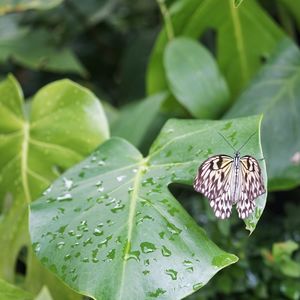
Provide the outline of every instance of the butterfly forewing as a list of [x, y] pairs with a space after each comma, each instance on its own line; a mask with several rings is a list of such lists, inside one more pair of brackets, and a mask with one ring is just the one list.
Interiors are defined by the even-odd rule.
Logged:
[[232, 206], [230, 188], [230, 182], [231, 182], [233, 167], [232, 169], [233, 161], [233, 157], [226, 155], [217, 155], [211, 157], [202, 163], [198, 170], [198, 173], [195, 179], [194, 184], [194, 188], [196, 191], [201, 193], [205, 196], [210, 200], [210, 205], [213, 209], [216, 216], [223, 219], [229, 217], [231, 213]]

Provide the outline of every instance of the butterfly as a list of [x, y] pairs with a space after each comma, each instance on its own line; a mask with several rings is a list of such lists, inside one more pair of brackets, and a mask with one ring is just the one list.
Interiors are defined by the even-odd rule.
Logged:
[[250, 214], [254, 212], [255, 206], [255, 199], [266, 192], [261, 169], [257, 160], [253, 157], [249, 155], [241, 156], [240, 151], [246, 144], [254, 134], [249, 137], [247, 141], [239, 150], [235, 150], [233, 146], [226, 140], [224, 136], [220, 134], [234, 150], [234, 157], [225, 154], [215, 155], [204, 161], [200, 166], [194, 181], [194, 189], [202, 194], [209, 199], [211, 208], [213, 208], [215, 216], [222, 219], [229, 218], [231, 214], [232, 206], [236, 205], [238, 216], [242, 219], [247, 218]]

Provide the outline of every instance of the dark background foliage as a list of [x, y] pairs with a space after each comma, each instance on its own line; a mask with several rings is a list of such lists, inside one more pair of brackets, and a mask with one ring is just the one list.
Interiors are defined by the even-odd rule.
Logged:
[[[36, 91], [47, 83], [63, 78], [69, 78], [89, 88], [102, 100], [111, 126], [117, 126], [118, 117], [127, 105], [146, 96], [146, 80], [147, 68], [155, 41], [163, 25], [158, 3], [147, 0], [98, 0], [81, 1], [65, 0], [60, 5], [44, 10], [28, 10], [21, 12], [11, 12], [0, 17], [0, 76], [4, 78], [9, 73], [13, 73], [22, 86], [26, 97], [30, 98]], [[267, 206], [255, 232], [250, 237], [239, 221], [218, 221], [212, 214], [207, 202], [190, 189], [180, 186], [172, 185], [172, 192], [202, 228], [206, 230], [210, 238], [222, 248], [239, 256], [238, 262], [219, 273], [204, 287], [186, 299], [300, 299], [300, 253], [296, 245], [300, 243], [300, 190], [298, 186], [288, 190], [275, 189], [268, 196]], [[293, 7], [292, 1], [276, 0], [261, 0], [259, 3], [282, 31], [299, 45], [300, 4]], [[170, 117], [192, 118], [191, 114], [185, 109], [177, 105], [173, 107], [169, 105], [167, 109], [160, 109], [146, 133], [139, 142], [139, 147], [145, 154], [165, 120]], [[201, 42], [215, 55], [216, 34], [210, 28], [201, 36]], [[24, 273], [26, 268], [21, 257], [27, 253], [21, 253], [16, 270], [20, 274]], [[66, 64], [55, 63], [57, 55], [61, 55], [65, 48], [70, 52], [63, 60]], [[53, 65], [49, 64], [49, 57], [44, 60], [43, 52], [53, 48]], [[168, 1], [164, 4], [170, 7], [174, 1]], [[268, 57], [262, 57], [263, 64], [268, 61]], [[236, 74], [236, 81], [239, 81], [239, 74]], [[300, 93], [295, 96], [299, 102]], [[298, 116], [298, 128], [300, 125], [300, 116]], [[22, 36], [24, 28], [28, 32]], [[242, 92], [237, 90], [237, 98]], [[275, 144], [271, 147], [279, 147]]]

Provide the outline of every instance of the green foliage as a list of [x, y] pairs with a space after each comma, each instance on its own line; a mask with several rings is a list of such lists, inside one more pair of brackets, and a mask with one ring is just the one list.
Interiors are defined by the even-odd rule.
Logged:
[[299, 83], [300, 83], [299, 71], [300, 63], [300, 52], [297, 46], [288, 40], [280, 44], [275, 54], [262, 69], [249, 87], [244, 92], [225, 116], [229, 118], [260, 113], [264, 114], [264, 118], [262, 128], [262, 136], [264, 153], [268, 169], [268, 176], [271, 190], [279, 190], [291, 188], [300, 184], [300, 165], [296, 158], [300, 148], [300, 134], [299, 127], [300, 103], [297, 98], [300, 93]]
[[[299, 213], [300, 156], [299, 55], [299, 2], [291, 0], [168, 0], [164, 1], [98, 0], [83, 1], [69, 0], [37, 1], [0, 1], [0, 51], [0, 114], [0, 299], [33, 299], [37, 300], [66, 299], [173, 299], [201, 300], [224, 299], [300, 299]], [[244, 144], [252, 134], [257, 132], [242, 149], [241, 155], [251, 154], [259, 161], [268, 192], [255, 200], [256, 210], [243, 225], [234, 208], [230, 220], [217, 220], [206, 198], [191, 188], [198, 167], [206, 159], [215, 154], [233, 155], [233, 149], [219, 136], [220, 131], [235, 149]], [[28, 222], [28, 207], [30, 211], [30, 233]]]
[[[1, 133], [0, 138], [1, 167], [0, 188], [2, 214], [0, 222], [0, 243], [7, 246], [1, 250], [0, 269], [0, 275], [11, 281], [15, 279], [14, 267], [21, 248], [29, 245], [27, 218], [27, 205], [39, 195], [61, 172], [80, 160], [100, 143], [106, 139], [109, 134], [105, 116], [100, 103], [92, 93], [76, 84], [66, 80], [58, 81], [50, 84], [39, 91], [34, 97], [31, 104], [30, 114], [26, 116], [23, 112], [23, 98], [21, 89], [13, 77], [9, 76], [0, 86], [1, 101], [0, 110], [1, 117], [0, 126]], [[29, 252], [27, 263], [28, 287], [36, 292], [41, 286], [41, 275], [44, 271], [34, 257], [29, 258], [32, 254], [29, 247]], [[71, 294], [68, 290], [67, 294]]]
[[[248, 0], [236, 9], [232, 0], [223, 0], [225, 1], [213, 0], [208, 1], [200, 0], [180, 0], [175, 3], [170, 10], [172, 14], [172, 24], [177, 35], [182, 35], [191, 37], [197, 39], [202, 36], [207, 30], [212, 29], [217, 34], [217, 38], [215, 42], [217, 59], [220, 68], [227, 80], [232, 93], [235, 97], [241, 91], [253, 76], [260, 66], [263, 58], [267, 58], [275, 47], [277, 42], [283, 35], [280, 30], [256, 3], [254, 0]], [[165, 72], [163, 68], [163, 53], [168, 41], [165, 31], [162, 31], [156, 43], [150, 62], [147, 81], [148, 85], [148, 91], [151, 93], [166, 89], [166, 83]]]
[[219, 71], [213, 58], [207, 50], [194, 41], [186, 38], [178, 38], [169, 43], [165, 50], [164, 63], [169, 88], [178, 101], [189, 111], [191, 115], [197, 118], [213, 118], [219, 115], [229, 105], [229, 92], [225, 81]]
[[[240, 140], [245, 141], [253, 131], [257, 131], [259, 118], [253, 117], [228, 121], [187, 121], [171, 120], [164, 127], [145, 158], [131, 145], [123, 140], [111, 139], [105, 143], [87, 159], [65, 173], [63, 177], [55, 182], [42, 198], [31, 205], [30, 226], [31, 236], [36, 253], [45, 266], [54, 272], [74, 289], [86, 295], [91, 295], [97, 299], [150, 299], [154, 294], [170, 298], [182, 298], [201, 287], [220, 269], [236, 261], [236, 257], [222, 251], [213, 244], [168, 191], [167, 186], [172, 183], [191, 184], [198, 165], [212, 153], [224, 153], [228, 147], [217, 132], [225, 134], [236, 147]], [[253, 231], [265, 204], [266, 194], [258, 200], [256, 212], [246, 225]], [[257, 139], [247, 145], [245, 150], [258, 158], [262, 155]], [[114, 272], [114, 281], [109, 279]], [[91, 281], [87, 273], [96, 280]], [[134, 288], [128, 290], [129, 285]], [[100, 272], [103, 276], [97, 277]], [[140, 285], [146, 288], [139, 289]], [[59, 255], [53, 256], [58, 251]]]

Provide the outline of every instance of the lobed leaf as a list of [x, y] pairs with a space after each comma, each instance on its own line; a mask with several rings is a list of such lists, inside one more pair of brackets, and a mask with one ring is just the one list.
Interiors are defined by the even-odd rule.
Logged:
[[[30, 115], [28, 119], [23, 112], [24, 107], [22, 91], [14, 78], [10, 75], [6, 80], [0, 83], [0, 208], [1, 215], [0, 224], [0, 244], [6, 246], [1, 250], [0, 269], [0, 276], [12, 282], [16, 279], [14, 267], [20, 250], [29, 244], [27, 217], [27, 205], [39, 195], [61, 172], [80, 160], [108, 137], [109, 133], [106, 119], [99, 101], [91, 92], [68, 80], [61, 80], [48, 85], [39, 91], [33, 98]], [[29, 251], [27, 265], [27, 278], [33, 279], [27, 283], [32, 285], [31, 289], [35, 291], [39, 290], [41, 281], [48, 276]], [[52, 285], [57, 289], [65, 289], [56, 282]], [[66, 299], [75, 299], [74, 292], [70, 298], [66, 296], [70, 291], [65, 294]]]
[[[218, 248], [187, 213], [167, 189], [172, 182], [191, 185], [200, 163], [212, 154], [225, 153], [232, 154], [232, 150], [217, 132], [222, 132], [236, 148], [241, 145], [255, 131], [259, 129], [260, 117], [251, 117], [225, 121], [169, 120], [153, 144], [147, 157], [143, 157], [135, 147], [122, 139], [113, 138], [104, 143], [87, 159], [70, 169], [50, 187], [39, 200], [30, 205], [30, 232], [35, 251], [42, 263], [76, 291], [97, 299], [181, 299], [203, 286], [219, 270], [237, 261], [237, 257]], [[262, 195], [257, 201], [256, 213], [246, 222], [248, 229], [253, 230], [264, 208], [267, 195]], [[258, 137], [252, 138], [244, 148], [245, 153], [260, 158], [262, 154]], [[261, 166], [266, 181], [265, 165], [262, 161]]]

